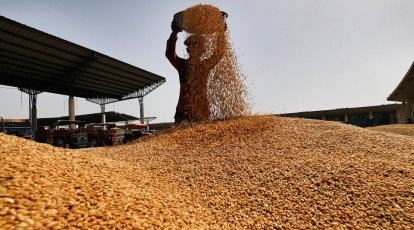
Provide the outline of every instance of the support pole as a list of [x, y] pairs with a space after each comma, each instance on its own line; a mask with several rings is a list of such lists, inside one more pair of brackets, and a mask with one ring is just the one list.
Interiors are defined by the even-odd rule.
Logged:
[[390, 124], [397, 124], [398, 122], [398, 115], [399, 111], [397, 108], [397, 112], [396, 110], [395, 115], [392, 112], [388, 114], [389, 118]]
[[101, 109], [101, 118], [102, 116], [101, 122], [104, 124], [106, 124], [106, 120], [105, 109], [105, 104], [102, 104], [100, 105]]
[[33, 95], [30, 91], [28, 94], [29, 94], [29, 119], [31, 125], [33, 123], [32, 118], [32, 99]]
[[141, 97], [138, 97], [139, 104], [140, 110], [140, 123], [143, 124], [144, 124], [144, 103], [142, 95]]
[[410, 109], [410, 116], [409, 117], [411, 120], [412, 122], [414, 119], [414, 104], [412, 101], [410, 105], [412, 106], [408, 109]]
[[32, 110], [31, 118], [32, 132], [33, 138], [32, 136], [33, 140], [35, 137], [37, 126], [37, 94], [33, 94], [32, 97], [32, 105], [31, 112]]
[[397, 123], [400, 124], [404, 123], [403, 118], [405, 111], [406, 102], [402, 102], [402, 103], [399, 110], [398, 109], [397, 119]]
[[349, 118], [347, 113], [345, 113], [344, 116], [344, 122], [348, 123], [349, 122]]
[[373, 119], [373, 112], [371, 111], [369, 111], [369, 119]]
[[43, 92], [41, 91], [32, 89], [20, 88], [19, 89], [20, 91], [28, 94], [29, 96], [29, 114], [30, 128], [32, 131], [32, 137], [34, 140], [37, 127], [37, 105], [36, 107], [37, 99], [37, 95]]
[[405, 123], [406, 122], [409, 117], [410, 119], [411, 114], [411, 110], [412, 110], [413, 103], [412, 101], [408, 101], [405, 106], [403, 119], [402, 119], [401, 123]]
[[[70, 95], [68, 100], [69, 110], [69, 120], [71, 121], [75, 121], [75, 103], [74, 98], [71, 94], [71, 97]], [[69, 128], [71, 129], [75, 129], [75, 124], [70, 124]]]

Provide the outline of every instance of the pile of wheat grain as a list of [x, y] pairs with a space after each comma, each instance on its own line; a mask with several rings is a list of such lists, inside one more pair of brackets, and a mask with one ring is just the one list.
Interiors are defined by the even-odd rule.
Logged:
[[232, 46], [226, 24], [222, 14], [220, 10], [214, 6], [198, 4], [185, 10], [184, 25], [193, 34], [189, 34], [187, 39], [195, 45], [189, 51], [189, 81], [190, 89], [188, 110], [190, 120], [193, 121], [223, 119], [242, 115], [247, 113], [249, 109], [247, 90], [244, 83], [245, 79]]
[[401, 134], [401, 135], [414, 136], [414, 125], [412, 124], [392, 124], [388, 125], [384, 125], [372, 127], [368, 127], [367, 129], [384, 132], [390, 133]]
[[271, 229], [276, 228], [337, 228], [366, 229], [393, 228], [412, 229], [414, 225], [414, 142], [412, 137], [376, 132], [334, 122], [266, 116], [248, 116], [235, 119], [176, 127], [167, 132], [123, 146], [78, 150], [64, 150], [0, 134], [0, 228], [7, 229], [15, 227], [106, 228], [218, 228], [222, 229], [251, 228]]

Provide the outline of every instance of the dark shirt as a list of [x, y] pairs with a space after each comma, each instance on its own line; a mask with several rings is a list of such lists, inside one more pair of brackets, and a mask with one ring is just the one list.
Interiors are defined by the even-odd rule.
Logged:
[[176, 115], [180, 116], [182, 120], [187, 119], [188, 109], [187, 107], [188, 103], [189, 86], [188, 81], [188, 60], [184, 59], [177, 56], [175, 51], [177, 38], [175, 34], [171, 34], [170, 38], [167, 40], [166, 55], [171, 64], [175, 67], [179, 74], [180, 90], [179, 98], [178, 103], [176, 109]]

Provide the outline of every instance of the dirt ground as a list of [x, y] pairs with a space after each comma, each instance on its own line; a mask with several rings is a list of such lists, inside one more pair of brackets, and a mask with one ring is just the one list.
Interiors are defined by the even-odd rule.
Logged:
[[308, 228], [359, 229], [414, 229], [414, 143], [411, 137], [374, 131], [334, 122], [271, 116], [248, 116], [235, 119], [174, 127], [163, 133], [122, 146], [75, 150], [60, 149], [0, 133], [0, 229], [44, 227], [58, 229], [76, 228], [93, 229], [105, 228], [128, 229], [279, 229], [283, 228], [302, 229]]

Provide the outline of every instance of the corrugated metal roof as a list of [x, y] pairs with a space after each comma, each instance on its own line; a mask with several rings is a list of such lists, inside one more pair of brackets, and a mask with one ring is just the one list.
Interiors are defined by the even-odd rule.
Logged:
[[387, 99], [389, 101], [395, 101], [406, 102], [412, 100], [414, 100], [414, 61], [406, 74], [394, 91], [393, 91]]
[[141, 95], [140, 91], [149, 92], [165, 82], [165, 78], [95, 51], [19, 23], [4, 17], [0, 15], [0, 84], [49, 92], [86, 98], [106, 98], [125, 99], [130, 95]]

